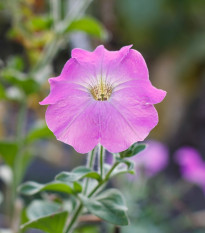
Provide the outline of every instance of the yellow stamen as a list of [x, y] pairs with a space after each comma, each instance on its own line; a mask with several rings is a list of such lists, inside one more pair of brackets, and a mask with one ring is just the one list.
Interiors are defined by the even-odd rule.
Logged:
[[111, 95], [113, 90], [112, 86], [108, 84], [103, 82], [102, 80], [100, 83], [90, 88], [90, 93], [91, 93], [95, 100], [100, 101], [105, 101], [109, 99]]

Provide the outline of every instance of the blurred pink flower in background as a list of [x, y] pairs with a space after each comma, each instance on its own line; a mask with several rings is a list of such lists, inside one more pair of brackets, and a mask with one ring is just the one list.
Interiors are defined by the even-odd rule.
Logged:
[[99, 143], [105, 147], [108, 151], [115, 153], [125, 150], [134, 143], [138, 141], [142, 141], [147, 137], [149, 133], [158, 123], [158, 115], [156, 110], [153, 105], [162, 101], [166, 95], [165, 91], [155, 88], [150, 81], [147, 67], [144, 59], [140, 53], [129, 46], [125, 46], [118, 51], [108, 51], [102, 46], [98, 46], [93, 52], [77, 49], [72, 49], [72, 58], [67, 61], [59, 77], [48, 79], [51, 86], [50, 94], [39, 104], [44, 105], [49, 105], [46, 112], [46, 121], [49, 128], [55, 135], [57, 139], [72, 146], [80, 153], [86, 153], [92, 150]]
[[158, 141], [152, 140], [150, 140], [146, 142], [147, 146], [146, 146], [145, 150], [144, 150], [132, 158], [135, 162], [137, 175], [140, 169], [144, 169], [145, 175], [147, 175], [149, 177], [156, 175], [159, 172], [164, 169], [167, 165], [169, 160], [169, 156], [168, 149], [164, 144]]
[[178, 149], [175, 154], [175, 159], [178, 164], [179, 164], [182, 175], [185, 179], [200, 186], [203, 190], [205, 193], [205, 163], [202, 159], [201, 156], [197, 150], [191, 147], [183, 147], [179, 149]]

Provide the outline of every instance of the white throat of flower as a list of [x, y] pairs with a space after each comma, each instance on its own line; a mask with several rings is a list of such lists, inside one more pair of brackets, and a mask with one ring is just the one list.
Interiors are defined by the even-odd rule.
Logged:
[[112, 93], [113, 89], [112, 85], [107, 82], [101, 78], [95, 85], [90, 86], [89, 91], [90, 89], [90, 92], [95, 100], [100, 101], [107, 101], [110, 97]]

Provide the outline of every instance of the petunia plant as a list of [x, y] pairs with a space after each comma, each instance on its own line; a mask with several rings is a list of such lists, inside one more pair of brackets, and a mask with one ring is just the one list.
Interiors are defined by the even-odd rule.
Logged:
[[[71, 233], [77, 227], [81, 220], [80, 216], [89, 213], [104, 221], [117, 225], [128, 225], [127, 208], [123, 196], [119, 190], [112, 188], [105, 188], [111, 177], [124, 173], [134, 173], [134, 162], [128, 158], [134, 156], [145, 148], [145, 144], [138, 144], [139, 141], [143, 141], [158, 122], [158, 114], [153, 105], [159, 103], [164, 99], [166, 92], [153, 87], [149, 79], [148, 70], [144, 59], [140, 53], [129, 46], [124, 47], [118, 51], [108, 51], [102, 46], [98, 46], [92, 53], [81, 49], [73, 49], [72, 56], [65, 65], [60, 75], [49, 80], [51, 87], [50, 94], [39, 104], [48, 106], [46, 113], [46, 123], [57, 139], [74, 147], [76, 151], [83, 154], [88, 153], [87, 165], [75, 168], [70, 172], [62, 172], [56, 175], [54, 181], [46, 184], [41, 184], [33, 182], [26, 182], [19, 187], [19, 192], [25, 195], [34, 195], [38, 193], [50, 191], [64, 194], [60, 198], [46, 199], [44, 194], [44, 200], [35, 200], [27, 207], [27, 221], [22, 225], [22, 229], [31, 228], [37, 228], [49, 233]], [[113, 162], [108, 164], [104, 162], [106, 150], [113, 154]]]

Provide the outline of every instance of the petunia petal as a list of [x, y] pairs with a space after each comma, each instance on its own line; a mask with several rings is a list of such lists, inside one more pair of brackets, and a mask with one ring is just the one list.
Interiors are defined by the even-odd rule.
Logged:
[[118, 66], [123, 59], [129, 52], [132, 45], [122, 47], [119, 51], [108, 51], [108, 50], [103, 47], [105, 46], [100, 45], [92, 52], [77, 48], [72, 50], [72, 58], [75, 58], [83, 67], [86, 63], [86, 66], [91, 66], [89, 65], [95, 66], [96, 76], [99, 75], [105, 76], [105, 79], [108, 75], [110, 70], [113, 69]]
[[70, 83], [69, 83], [66, 81], [58, 81], [57, 78], [48, 79], [51, 86], [51, 89], [49, 95], [42, 101], [39, 103], [42, 105], [54, 104], [63, 99], [68, 98], [73, 98], [73, 96], [78, 99], [79, 97], [77, 96], [86, 96], [87, 99], [88, 97], [89, 99], [90, 95], [86, 89], [86, 88], [78, 84]]
[[140, 80], [133, 80], [125, 82], [117, 86], [114, 90], [112, 96], [112, 98], [120, 100], [126, 98], [130, 100], [128, 101], [135, 101], [144, 104], [150, 103], [152, 104], [156, 104], [162, 101], [164, 98], [166, 94], [166, 91], [161, 90], [154, 87], [149, 80], [142, 80], [138, 79]]
[[66, 80], [67, 82], [80, 84], [87, 87], [89, 84], [91, 79], [94, 78], [95, 80], [95, 76], [96, 74], [94, 65], [90, 64], [81, 64], [74, 58], [70, 58], [72, 59], [69, 59], [63, 68], [63, 69], [59, 77], [59, 80]]
[[143, 57], [139, 52], [133, 49], [130, 49], [128, 54], [122, 59], [120, 63], [115, 66], [113, 66], [112, 70], [111, 68], [109, 74], [109, 78], [113, 84], [117, 85], [127, 81], [134, 80], [147, 80], [149, 79], [149, 75], [147, 66]]
[[67, 144], [71, 145], [80, 153], [86, 153], [93, 149], [99, 142], [99, 123], [98, 119], [99, 119], [98, 113], [99, 112], [95, 111], [97, 102], [91, 99], [87, 100], [82, 97], [78, 97], [81, 99], [72, 99], [74, 98], [62, 100], [54, 105], [49, 105], [46, 112], [46, 120], [47, 124], [51, 131], [53, 131], [57, 139]]
[[121, 105], [118, 101], [111, 100], [113, 101], [102, 103], [101, 110], [101, 120], [100, 118], [101, 126], [101, 138], [100, 142], [105, 148], [111, 152], [116, 153], [125, 150], [135, 142], [144, 140], [147, 136], [152, 128], [154, 128], [158, 122], [158, 115], [156, 109], [151, 105], [141, 105], [132, 103], [126, 106], [123, 102]]
[[42, 101], [40, 103], [41, 105], [54, 104], [63, 98], [67, 98], [66, 97], [70, 92], [72, 93], [75, 90], [79, 90], [89, 92], [88, 88], [89, 88], [91, 81], [91, 80], [93, 76], [92, 71], [86, 71], [84, 67], [80, 64], [78, 63], [76, 59], [71, 58], [68, 61], [63, 68], [63, 69], [61, 73], [58, 77], [50, 78], [49, 81], [50, 86], [51, 86], [49, 95]]

